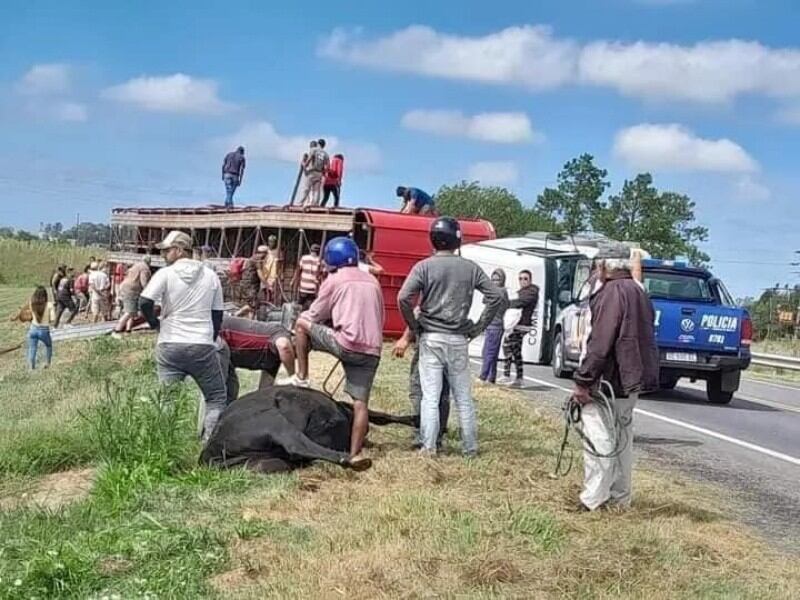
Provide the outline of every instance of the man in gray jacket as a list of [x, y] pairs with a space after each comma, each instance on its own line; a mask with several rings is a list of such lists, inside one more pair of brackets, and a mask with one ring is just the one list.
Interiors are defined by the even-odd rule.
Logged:
[[[476, 264], [455, 254], [461, 244], [461, 229], [457, 221], [449, 217], [440, 217], [431, 225], [430, 238], [435, 251], [433, 256], [415, 265], [398, 294], [398, 304], [408, 326], [419, 338], [419, 370], [423, 396], [420, 411], [420, 429], [424, 452], [435, 454], [439, 426], [439, 402], [445, 373], [448, 380], [459, 417], [463, 450], [466, 455], [475, 456], [478, 450], [476, 417], [472, 396], [468, 349], [469, 340], [480, 334], [488, 325], [502, 305], [502, 297], [499, 290]], [[475, 289], [485, 295], [486, 303], [478, 323], [473, 323], [468, 317]], [[414, 306], [416, 297], [420, 297], [419, 316], [415, 315]]]

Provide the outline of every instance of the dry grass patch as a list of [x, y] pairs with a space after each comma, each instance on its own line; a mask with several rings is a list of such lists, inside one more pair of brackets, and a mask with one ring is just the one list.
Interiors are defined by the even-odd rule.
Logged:
[[83, 468], [48, 474], [17, 486], [13, 493], [0, 497], [0, 510], [11, 510], [23, 507], [56, 510], [83, 499], [89, 494], [95, 475], [95, 468]]
[[[303, 528], [312, 536], [302, 545], [272, 535], [239, 543], [232, 550], [232, 572], [214, 579], [214, 586], [224, 597], [273, 598], [575, 597], [597, 598], [738, 597], [792, 598], [800, 588], [800, 561], [772, 551], [738, 524], [726, 521], [718, 490], [689, 483], [676, 477], [641, 469], [635, 474], [636, 498], [633, 509], [624, 513], [579, 514], [571, 511], [580, 488], [580, 457], [567, 478], [550, 480], [561, 424], [526, 399], [505, 390], [476, 390], [479, 405], [481, 456], [468, 461], [459, 454], [457, 435], [449, 434], [446, 453], [436, 459], [424, 459], [409, 450], [412, 431], [398, 427], [371, 429], [373, 468], [359, 475], [330, 465], [317, 465], [300, 473], [300, 485], [280, 497], [256, 493], [243, 500], [242, 518]], [[407, 412], [406, 388], [407, 362], [384, 358], [372, 406], [394, 412]], [[331, 368], [316, 362], [318, 373]]]

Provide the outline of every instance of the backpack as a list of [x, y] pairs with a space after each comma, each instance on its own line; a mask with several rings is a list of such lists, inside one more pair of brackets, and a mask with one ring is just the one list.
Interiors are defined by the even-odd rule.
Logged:
[[318, 172], [322, 173], [325, 169], [328, 159], [326, 154], [323, 150], [315, 149], [311, 154], [309, 167], [309, 171]]
[[232, 260], [230, 264], [229, 271], [229, 277], [230, 281], [237, 282], [241, 280], [243, 270], [245, 265], [246, 259], [242, 257], [239, 257]]

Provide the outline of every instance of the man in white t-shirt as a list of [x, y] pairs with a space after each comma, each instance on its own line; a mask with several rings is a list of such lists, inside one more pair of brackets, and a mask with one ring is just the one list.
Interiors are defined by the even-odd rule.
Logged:
[[[156, 352], [157, 371], [160, 381], [167, 384], [183, 380], [187, 376], [192, 377], [201, 389], [205, 399], [204, 442], [209, 438], [226, 404], [225, 376], [219, 362], [215, 341], [220, 330], [223, 316], [223, 294], [218, 275], [200, 262], [192, 259], [192, 240], [185, 232], [171, 231], [159, 246], [167, 266], [155, 273], [140, 295], [140, 309], [151, 327], [159, 331]], [[155, 316], [155, 304], [161, 305], [160, 319]]]
[[106, 319], [108, 315], [110, 307], [110, 296], [111, 282], [104, 268], [104, 264], [93, 262], [90, 266], [90, 270], [88, 280], [90, 296], [90, 304], [93, 323], [97, 323], [102, 319]]

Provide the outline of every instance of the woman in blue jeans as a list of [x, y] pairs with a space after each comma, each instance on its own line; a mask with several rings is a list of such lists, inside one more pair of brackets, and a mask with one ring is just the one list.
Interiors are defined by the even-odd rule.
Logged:
[[506, 276], [504, 270], [499, 268], [492, 273], [491, 278], [492, 282], [500, 289], [503, 296], [503, 305], [487, 328], [484, 333], [484, 343], [482, 355], [482, 367], [479, 379], [484, 382], [495, 383], [497, 375], [497, 367], [504, 331], [504, 315], [509, 302], [508, 297], [508, 293], [505, 287]]
[[39, 342], [44, 343], [46, 350], [46, 363], [45, 368], [50, 366], [52, 358], [52, 341], [50, 333], [50, 320], [52, 304], [48, 302], [47, 290], [43, 286], [38, 286], [35, 290], [30, 300], [31, 322], [27, 337], [28, 347], [27, 359], [31, 369], [35, 369]]

